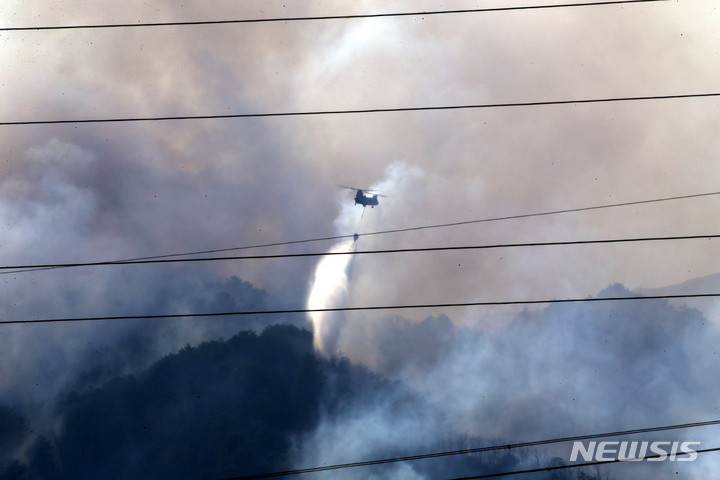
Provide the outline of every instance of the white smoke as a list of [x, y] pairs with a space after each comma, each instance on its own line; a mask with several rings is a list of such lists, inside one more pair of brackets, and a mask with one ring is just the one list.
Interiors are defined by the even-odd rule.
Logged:
[[[348, 271], [354, 255], [348, 254], [346, 255], [329, 255], [322, 258], [316, 269], [314, 281], [308, 300], [308, 309], [317, 309], [340, 308], [346, 304], [348, 288]], [[331, 356], [337, 354], [337, 346], [341, 327], [344, 322], [344, 316], [342, 312], [311, 312], [310, 317], [314, 330], [314, 346], [317, 351], [327, 356]], [[354, 241], [348, 240], [337, 244], [330, 249], [329, 253], [347, 252], [355, 252]]]

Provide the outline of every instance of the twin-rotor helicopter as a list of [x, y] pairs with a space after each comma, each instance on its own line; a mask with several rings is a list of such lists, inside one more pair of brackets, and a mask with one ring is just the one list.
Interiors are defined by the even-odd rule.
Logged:
[[[388, 197], [380, 194], [373, 190], [365, 190], [347, 186], [337, 185], [338, 187], [357, 191], [354, 200], [356, 205], [363, 205], [363, 215], [361, 216], [361, 220], [364, 215], [365, 211], [365, 207], [369, 206], [372, 208], [377, 205], [379, 205], [378, 197]], [[353, 235], [354, 243], [358, 240], [360, 234], [356, 233]]]
[[355, 202], [355, 205], [361, 205], [364, 207], [371, 206], [372, 209], [374, 206], [379, 205], [378, 197], [383, 197], [387, 198], [387, 196], [380, 194], [373, 190], [365, 190], [347, 186], [337, 185], [338, 187], [357, 191], [354, 198]]

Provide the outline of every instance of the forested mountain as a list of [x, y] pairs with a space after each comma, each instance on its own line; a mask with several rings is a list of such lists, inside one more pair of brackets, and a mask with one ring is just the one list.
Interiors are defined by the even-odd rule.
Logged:
[[[143, 372], [135, 375], [116, 376], [98, 385], [97, 375], [83, 375], [74, 387], [57, 404], [55, 433], [36, 434], [19, 412], [6, 407], [0, 408], [0, 452], [6, 457], [0, 472], [1, 480], [68, 479], [218, 479], [294, 468], [296, 444], [317, 427], [321, 414], [329, 418], [349, 415], [355, 405], [389, 401], [397, 412], [422, 408], [422, 401], [399, 382], [392, 382], [344, 359], [323, 360], [313, 354], [311, 333], [294, 326], [269, 326], [260, 334], [244, 331], [226, 341], [205, 342], [196, 347], [187, 347], [162, 359]], [[414, 465], [416, 473], [438, 478], [520, 468], [524, 462], [515, 452], [502, 452], [497, 454], [468, 456], [427, 461]], [[375, 467], [365, 472], [394, 478], [392, 465]], [[388, 456], [412, 454], [401, 445]], [[10, 457], [24, 442], [26, 449], [18, 459]], [[465, 439], [463, 445], [477, 445], [478, 439]], [[573, 476], [562, 476], [543, 474], [544, 478], [577, 478]], [[440, 442], [435, 447], [447, 448], [449, 444]], [[335, 478], [343, 478], [343, 472], [337, 472]]]

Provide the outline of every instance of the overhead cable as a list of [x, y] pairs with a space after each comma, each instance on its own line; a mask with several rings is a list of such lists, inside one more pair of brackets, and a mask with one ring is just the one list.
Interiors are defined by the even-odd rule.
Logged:
[[388, 310], [419, 309], [466, 307], [552, 304], [622, 301], [664, 300], [698, 298], [711, 298], [720, 297], [720, 293], [705, 293], [701, 294], [691, 294], [640, 296], [606, 297], [594, 297], [562, 299], [496, 301], [423, 304], [347, 307], [312, 309], [290, 309], [247, 311], [197, 313], [109, 316], [13, 320], [0, 320], [0, 324], [62, 323], [67, 322], [150, 319], [158, 319], [204, 317], [247, 316], [318, 313], [329, 312], [369, 311]]
[[[405, 232], [492, 222], [570, 213], [644, 204], [720, 195], [720, 191], [704, 193], [625, 202], [595, 206], [574, 208], [541, 212], [493, 217], [463, 221], [387, 230], [357, 234], [358, 237], [370, 236]], [[147, 260], [206, 254], [260, 248], [291, 245], [296, 244], [353, 238], [355, 235], [337, 235], [317, 238], [234, 247], [161, 255], [130, 258], [121, 260], [107, 261], [111, 263], [124, 263], [142, 260]], [[21, 270], [0, 271], [0, 274], [17, 273], [63, 267], [53, 266], [49, 267], [25, 268]]]
[[147, 264], [158, 264], [241, 260], [252, 260], [347, 255], [363, 255], [449, 251], [479, 250], [507, 248], [519, 248], [580, 245], [630, 243], [645, 242], [711, 239], [720, 238], [720, 233], [710, 235], [698, 235], [626, 238], [562, 241], [535, 242], [455, 246], [385, 249], [379, 250], [319, 252], [254, 255], [213, 257], [191, 258], [175, 258], [153, 259], [126, 261], [108, 261], [73, 263], [22, 265], [1, 266], [0, 270], [28, 270], [96, 266], [113, 266]]
[[670, 0], [617, 0], [613, 1], [601, 1], [582, 3], [518, 6], [478, 8], [472, 9], [439, 10], [433, 11], [398, 12], [366, 14], [332, 15], [299, 17], [284, 17], [222, 20], [161, 22], [155, 22], [112, 24], [72, 25], [24, 27], [0, 27], [0, 31], [32, 31], [55, 30], [123, 28], [152, 27], [187, 26], [216, 25], [260, 23], [331, 20], [342, 20], [415, 16], [426, 16], [491, 12], [546, 9], [576, 7], [604, 6], [639, 3], [651, 3], [668, 1]]
[[720, 91], [711, 93], [703, 93], [664, 95], [586, 99], [505, 103], [470, 104], [441, 106], [431, 106], [361, 109], [330, 110], [312, 111], [280, 112], [232, 114], [193, 115], [146, 117], [104, 118], [91, 119], [8, 121], [0, 122], [0, 126], [67, 124], [107, 123], [194, 120], [249, 118], [310, 116], [329, 115], [383, 113], [474, 109], [569, 105], [622, 102], [719, 97]]
[[324, 466], [253, 475], [226, 478], [222, 480], [251, 480], [281, 476], [313, 473], [331, 470], [377, 465], [425, 459], [493, 451], [514, 449], [575, 441], [580, 441], [619, 436], [624, 436], [638, 434], [715, 425], [720, 424], [720, 419], [712, 421], [657, 427], [569, 437], [510, 444], [474, 448], [417, 455], [390, 458]]
[[[511, 475], [546, 472], [576, 468], [605, 465], [616, 463], [624, 463], [634, 461], [634, 459], [625, 460], [617, 459], [608, 460], [570, 464], [551, 466], [540, 468], [512, 471], [490, 474], [479, 475], [475, 476], [458, 477], [448, 480], [477, 480], [489, 478], [496, 478]], [[658, 459], [658, 460], [666, 458], [670, 455], [664, 452], [662, 454], [648, 455], [644, 457], [645, 460]], [[720, 451], [720, 447], [715, 448], [701, 449], [690, 453], [707, 453]], [[672, 455], [681, 457], [689, 453], [678, 453]]]

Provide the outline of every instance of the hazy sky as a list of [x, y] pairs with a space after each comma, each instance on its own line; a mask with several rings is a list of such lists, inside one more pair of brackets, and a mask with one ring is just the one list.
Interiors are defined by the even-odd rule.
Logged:
[[[366, 187], [394, 175], [392, 198], [367, 215], [359, 230], [400, 227], [713, 191], [718, 188], [715, 164], [717, 98], [634, 103], [308, 117], [89, 125], [3, 127], [2, 176], [3, 257], [17, 262], [68, 261], [168, 253], [315, 237], [331, 233], [340, 195], [347, 203], [350, 194], [336, 190], [335, 183]], [[0, 76], [4, 120], [27, 120], [288, 111], [490, 103], [715, 92], [718, 57], [717, 9], [703, 2], [686, 1], [633, 5], [379, 19], [232, 25], [3, 33], [0, 39], [5, 65]], [[494, 298], [583, 296], [618, 280], [632, 287], [657, 287], [716, 272], [712, 247], [684, 241], [667, 245], [560, 248], [467, 254], [368, 259], [357, 266], [353, 300], [382, 303], [423, 298]], [[712, 233], [714, 198], [364, 239], [367, 249], [372, 247]], [[327, 2], [284, 6], [266, 2], [151, 2], [100, 3], [8, 1], [0, 9], [3, 25], [36, 25], [239, 18], [439, 9], [434, 2]], [[227, 264], [209, 267], [242, 276], [267, 289], [289, 288], [286, 271], [304, 271], [287, 261], [261, 264]], [[453, 8], [476, 6], [455, 1]]]
[[[577, 105], [217, 120], [0, 127], [0, 256], [3, 265], [105, 260], [277, 242], [718, 191], [720, 183], [717, 154], [720, 143], [720, 97]], [[11, 121], [221, 114], [479, 104], [720, 92], [720, 12], [713, 1], [687, 0], [630, 5], [353, 20], [312, 21], [206, 26], [0, 32], [0, 121]], [[628, 288], [657, 288], [720, 272], [718, 241], [692, 241], [357, 257], [352, 265], [347, 298], [349, 306], [586, 297], [618, 281]], [[236, 276], [290, 304], [303, 306], [316, 259], [162, 266], [110, 267], [0, 275], [0, 313], [11, 319], [139, 313], [171, 283], [176, 291], [199, 292], [208, 282]], [[677, 235], [717, 234], [718, 196], [700, 199], [361, 238], [358, 249]], [[3, 0], [0, 4], [1, 26], [31, 26], [229, 19], [429, 10], [517, 5], [515, 1], [394, 2], [140, 1]], [[88, 326], [20, 326], [3, 329], [0, 345], [8, 359], [26, 359], [30, 371], [52, 350], [69, 365], [85, 361], [79, 353], [137, 326], [103, 324]], [[390, 197], [360, 218], [361, 208], [352, 205], [352, 192], [336, 188], [337, 184], [376, 188]], [[495, 309], [444, 312], [455, 322], [492, 329]], [[326, 250], [326, 242], [272, 250], [278, 252]], [[0, 382], [2, 392], [17, 385], [18, 372], [6, 371]], [[416, 311], [403, 314], [416, 321], [443, 311]], [[381, 316], [364, 314], [347, 317], [349, 322]], [[716, 322], [712, 304], [703, 312]], [[188, 308], [179, 301], [166, 307]]]

